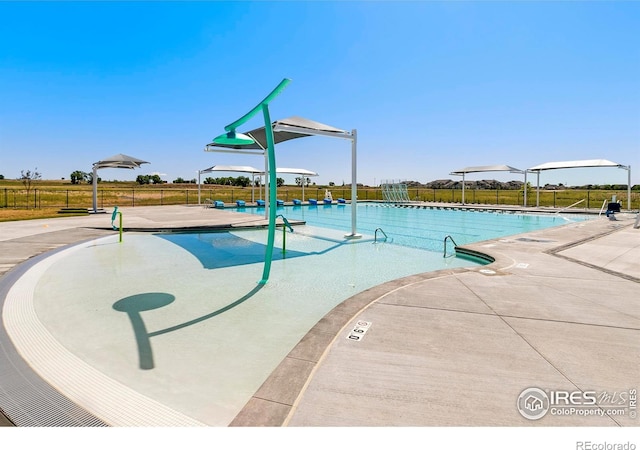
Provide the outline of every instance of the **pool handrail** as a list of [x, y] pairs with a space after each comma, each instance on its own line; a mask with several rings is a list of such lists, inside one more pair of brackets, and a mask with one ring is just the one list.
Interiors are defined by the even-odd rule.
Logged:
[[454, 253], [450, 256], [455, 256], [455, 251], [456, 247], [458, 247], [457, 243], [455, 241], [452, 236], [448, 235], [446, 236], [445, 236], [443, 244], [444, 244], [444, 250], [443, 257], [447, 257], [447, 242], [448, 238], [454, 245]]
[[379, 231], [384, 235], [385, 241], [389, 238], [388, 237], [382, 228], [377, 228], [374, 233], [374, 243], [378, 242], [377, 241], [377, 237], [378, 231]]
[[276, 219], [278, 218], [282, 218], [285, 227], [288, 227], [291, 232], [294, 232], [294, 230], [285, 216], [281, 214], [277, 214], [279, 215], [276, 215]]

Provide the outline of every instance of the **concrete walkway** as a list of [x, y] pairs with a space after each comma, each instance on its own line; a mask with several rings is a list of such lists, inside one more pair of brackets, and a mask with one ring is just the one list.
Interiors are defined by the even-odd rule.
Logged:
[[[638, 365], [640, 354], [640, 230], [632, 228], [634, 216], [620, 213], [616, 222], [605, 218], [466, 246], [494, 257], [497, 261], [483, 268], [446, 270], [395, 280], [356, 295], [333, 309], [293, 349], [231, 424], [237, 426], [529, 426], [600, 426], [639, 425], [628, 402], [629, 390], [640, 388]], [[0, 223], [0, 275], [33, 256], [67, 244], [112, 233], [109, 214]], [[609, 395], [625, 393], [624, 414], [615, 416], [555, 415], [550, 412], [538, 421], [524, 418], [515, 407], [520, 393], [531, 386], [548, 391], [578, 391]], [[193, 207], [175, 206], [123, 208], [125, 228], [150, 230], [189, 227], [206, 228], [263, 224], [256, 216]], [[601, 402], [601, 410], [615, 406]], [[362, 339], [349, 339], [354, 333]]]

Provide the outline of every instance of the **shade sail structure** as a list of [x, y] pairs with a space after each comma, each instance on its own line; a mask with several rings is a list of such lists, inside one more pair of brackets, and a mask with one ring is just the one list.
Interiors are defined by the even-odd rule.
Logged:
[[216, 171], [229, 172], [239, 172], [257, 174], [264, 174], [264, 171], [251, 166], [246, 166], [224, 165], [215, 165], [209, 168], [201, 170], [200, 173], [208, 173]]
[[[465, 176], [467, 173], [490, 172], [503, 171], [507, 171], [513, 173], [525, 174], [525, 187], [526, 185], [526, 171], [521, 170], [507, 165], [489, 165], [487, 166], [474, 166], [468, 167], [454, 171], [449, 174], [454, 175], [462, 176], [462, 204], [465, 204]], [[527, 201], [526, 192], [526, 187], [524, 190], [524, 205], [526, 206]]]
[[304, 192], [305, 186], [304, 177], [310, 177], [319, 176], [318, 173], [309, 170], [297, 168], [277, 168], [276, 171], [278, 173], [282, 173], [300, 175], [302, 178], [301, 182], [302, 190], [302, 201], [306, 200], [305, 199]]
[[579, 160], [571, 161], [549, 162], [527, 169], [530, 171], [538, 171], [560, 169], [576, 168], [599, 167], [608, 167], [627, 168], [627, 166], [604, 159], [594, 159], [590, 160]]
[[296, 168], [277, 168], [276, 171], [277, 173], [294, 174], [306, 176], [318, 176], [318, 173], [309, 170]]
[[[272, 128], [278, 133], [274, 133], [274, 145], [290, 140], [322, 133], [335, 134], [337, 138], [349, 133], [345, 131], [316, 121], [296, 116], [278, 120], [272, 123]], [[206, 145], [205, 151], [219, 151], [224, 148], [242, 151], [247, 150], [251, 153], [255, 153], [255, 150], [264, 151], [267, 147], [265, 126], [243, 133], [250, 136], [256, 142], [253, 144], [245, 145], [223, 144], [215, 144], [211, 143]]]
[[201, 202], [200, 185], [200, 175], [203, 173], [210, 173], [216, 171], [227, 172], [231, 172], [252, 173], [252, 197], [251, 201], [254, 202], [254, 188], [255, 184], [254, 179], [256, 174], [263, 175], [265, 171], [249, 166], [221, 165], [214, 165], [214, 166], [198, 171], [198, 204], [202, 203]]
[[[293, 116], [285, 119], [281, 119], [271, 123], [273, 132], [274, 146], [290, 140], [308, 136], [322, 136], [346, 139], [351, 140], [352, 154], [352, 178], [351, 182], [352, 190], [351, 194], [352, 200], [352, 232], [344, 237], [351, 238], [357, 238], [362, 236], [356, 233], [357, 189], [356, 173], [357, 169], [357, 134], [356, 130], [347, 131], [315, 121], [297, 116]], [[266, 149], [267, 149], [266, 128], [261, 127], [242, 134], [250, 136], [255, 143], [246, 145], [232, 144], [210, 143], [205, 146], [205, 152], [226, 152], [250, 154], [261, 154], [265, 156], [265, 175], [269, 174]], [[268, 200], [265, 195], [268, 204]]]
[[523, 171], [519, 169], [506, 165], [491, 165], [487, 166], [476, 166], [468, 167], [451, 172], [451, 175], [462, 175], [467, 173], [486, 172], [506, 171], [514, 173], [522, 173]]
[[538, 165], [527, 170], [529, 172], [535, 172], [537, 175], [537, 187], [536, 191], [537, 197], [536, 202], [536, 206], [539, 206], [540, 173], [541, 171], [561, 169], [584, 168], [618, 168], [626, 170], [628, 174], [627, 191], [627, 209], [631, 209], [631, 167], [604, 159], [591, 159], [589, 160], [581, 160], [567, 161], [549, 162]]
[[106, 168], [133, 169], [139, 168], [143, 164], [148, 164], [149, 162], [123, 154], [117, 154], [106, 158], [105, 158], [93, 164], [93, 200], [92, 204], [93, 212], [97, 212], [97, 170]]
[[141, 160], [137, 158], [122, 154], [117, 154], [94, 163], [93, 167], [98, 169], [103, 168], [117, 168], [134, 169], [139, 167], [143, 164], [148, 164], [149, 162]]

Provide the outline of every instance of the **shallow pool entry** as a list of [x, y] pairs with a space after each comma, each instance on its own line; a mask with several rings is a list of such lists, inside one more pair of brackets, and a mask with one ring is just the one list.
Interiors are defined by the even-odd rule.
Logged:
[[[266, 245], [250, 240], [229, 232], [208, 232], [206, 233], [158, 233], [157, 236], [175, 244], [189, 252], [198, 259], [205, 269], [215, 269], [250, 264], [260, 263], [264, 261]], [[292, 250], [284, 251], [280, 249], [274, 249], [273, 260], [306, 256], [305, 252]]]

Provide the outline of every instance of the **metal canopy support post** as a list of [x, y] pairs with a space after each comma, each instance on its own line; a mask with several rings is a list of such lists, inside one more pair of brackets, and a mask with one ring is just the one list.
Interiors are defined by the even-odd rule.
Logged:
[[96, 213], [97, 211], [97, 164], [93, 164], [93, 177], [92, 181], [93, 189], [93, 199], [92, 204], [93, 212]]
[[354, 129], [350, 132], [340, 132], [317, 130], [312, 130], [308, 128], [294, 126], [277, 123], [273, 128], [274, 132], [284, 131], [306, 135], [313, 135], [347, 139], [351, 140], [352, 144], [352, 178], [351, 182], [352, 188], [351, 194], [352, 218], [351, 233], [344, 235], [349, 239], [363, 237], [357, 231], [356, 227], [357, 223], [357, 130]]
[[465, 174], [463, 171], [462, 176], [462, 205], [465, 205]]
[[357, 233], [356, 227], [357, 215], [357, 132], [354, 128], [351, 133], [352, 149], [352, 179], [351, 206], [352, 210], [351, 233], [344, 237], [351, 238], [358, 238], [362, 236]]
[[527, 207], [527, 192], [528, 188], [527, 183], [527, 175], [528, 171], [526, 170], [524, 170], [524, 187], [523, 192], [524, 190], [523, 198], [524, 196], [523, 202], [523, 206], [526, 207]]
[[630, 165], [626, 167], [626, 169], [628, 173], [628, 179], [627, 198], [627, 209], [631, 211], [631, 167]]

